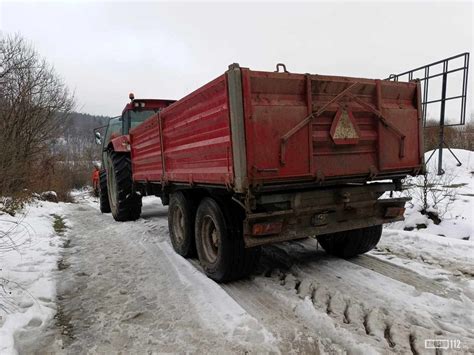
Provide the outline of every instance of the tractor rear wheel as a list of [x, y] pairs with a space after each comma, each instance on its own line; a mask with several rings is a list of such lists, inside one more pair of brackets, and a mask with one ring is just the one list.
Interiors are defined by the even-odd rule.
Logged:
[[106, 172], [105, 170], [101, 170], [99, 174], [99, 199], [100, 209], [101, 213], [110, 213], [111, 211], [107, 189], [107, 177]]
[[217, 201], [211, 198], [204, 198], [197, 209], [195, 225], [196, 247], [200, 262], [207, 276], [218, 282], [223, 282], [235, 280], [248, 276], [255, 266], [260, 256], [260, 248], [245, 248], [243, 237], [243, 221], [242, 214], [237, 208], [232, 209], [231, 202], [219, 204]]
[[330, 254], [344, 258], [350, 258], [367, 252], [373, 249], [380, 240], [382, 232], [382, 225], [376, 225], [376, 226], [334, 233], [326, 235], [318, 236], [317, 239], [321, 246]]
[[142, 204], [141, 196], [133, 191], [131, 163], [130, 156], [127, 154], [110, 151], [107, 158], [107, 188], [111, 211], [113, 216], [116, 221], [129, 221], [136, 220], [140, 217]]

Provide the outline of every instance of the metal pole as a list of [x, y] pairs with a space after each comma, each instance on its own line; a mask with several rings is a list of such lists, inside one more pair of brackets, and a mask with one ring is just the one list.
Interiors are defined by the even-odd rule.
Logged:
[[444, 174], [444, 170], [442, 168], [442, 160], [444, 141], [444, 134], [445, 112], [446, 91], [447, 83], [447, 75], [446, 70], [447, 65], [446, 61], [443, 65], [444, 72], [442, 78], [442, 87], [441, 100], [440, 121], [439, 140], [438, 155], [438, 175]]

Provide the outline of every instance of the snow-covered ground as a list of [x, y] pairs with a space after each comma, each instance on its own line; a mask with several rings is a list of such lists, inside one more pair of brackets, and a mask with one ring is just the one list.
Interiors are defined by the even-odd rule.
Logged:
[[52, 226], [64, 210], [64, 204], [42, 201], [29, 204], [22, 212], [13, 217], [7, 214], [0, 214], [0, 354], [14, 353], [14, 339], [20, 340], [24, 330], [41, 328], [48, 324], [56, 313], [56, 275], [58, 268], [58, 261], [63, 243], [62, 238]]
[[[446, 199], [436, 207], [443, 220], [437, 225], [419, 212], [420, 206], [415, 197], [407, 211], [408, 221], [388, 225], [376, 250], [348, 261], [329, 256], [311, 239], [265, 247], [260, 265], [250, 278], [221, 286], [203, 276], [197, 259], [186, 260], [174, 253], [169, 241], [166, 208], [154, 197], [145, 197], [142, 218], [134, 222], [118, 223], [108, 214], [100, 214], [97, 203], [86, 190], [75, 193], [76, 204], [43, 203], [29, 207], [23, 220], [31, 225], [37, 234], [16, 231], [23, 241], [31, 237], [31, 242], [22, 244], [22, 261], [17, 250], [2, 255], [2, 277], [19, 282], [29, 293], [16, 289], [15, 298], [2, 292], [1, 305], [5, 299], [12, 301], [11, 312], [2, 314], [0, 333], [0, 353], [111, 353], [182, 352], [201, 353], [346, 353], [354, 354], [391, 353], [403, 354], [474, 353], [474, 253], [472, 208], [473, 204], [473, 152], [457, 151], [464, 163], [462, 167], [453, 166], [447, 153], [447, 172], [456, 174], [446, 188], [457, 190], [444, 213]], [[69, 229], [59, 237], [51, 227], [57, 218], [50, 214], [63, 216]], [[435, 338], [446, 348], [442, 352], [431, 349]], [[1, 222], [0, 230], [4, 231], [11, 222]], [[12, 218], [1, 214], [0, 219]]]
[[[474, 239], [473, 223], [474, 219], [474, 152], [465, 150], [453, 149], [454, 153], [463, 164], [457, 167], [458, 163], [448, 150], [443, 149], [443, 168], [446, 173], [438, 177], [437, 173], [438, 161], [438, 151], [433, 155], [427, 166], [427, 184], [422, 177], [408, 179], [406, 183], [414, 186], [403, 193], [404, 195], [412, 197], [412, 201], [408, 203], [404, 221], [392, 224], [387, 228], [402, 230], [411, 230], [419, 228], [424, 233], [460, 239]], [[423, 194], [425, 190], [427, 195], [428, 210], [437, 213], [441, 218], [441, 223], [437, 224], [425, 214], [419, 213], [423, 206]], [[425, 153], [426, 161], [433, 151]], [[423, 186], [429, 186], [426, 190]]]

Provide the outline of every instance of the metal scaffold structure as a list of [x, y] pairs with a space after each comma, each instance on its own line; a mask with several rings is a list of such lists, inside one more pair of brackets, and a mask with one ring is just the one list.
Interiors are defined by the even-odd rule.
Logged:
[[[434, 117], [439, 127], [439, 137], [438, 146], [432, 153], [426, 162], [430, 160], [437, 150], [438, 152], [438, 175], [445, 174], [442, 167], [443, 151], [443, 147], [447, 148], [457, 161], [459, 166], [462, 164], [451, 149], [445, 139], [445, 127], [450, 126], [460, 126], [465, 124], [466, 120], [466, 113], [468, 84], [469, 54], [467, 52], [441, 60], [398, 74], [392, 74], [385, 80], [396, 81], [411, 81], [416, 80], [420, 81], [422, 92], [422, 99], [423, 123], [426, 128]], [[449, 113], [447, 107], [448, 102], [450, 106]]]

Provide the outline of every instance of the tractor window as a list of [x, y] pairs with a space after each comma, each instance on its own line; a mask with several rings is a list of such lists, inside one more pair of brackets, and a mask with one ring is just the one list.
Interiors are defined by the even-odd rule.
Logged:
[[122, 127], [122, 121], [121, 117], [117, 117], [117, 118], [110, 119], [107, 129], [104, 141], [104, 148], [110, 141], [110, 140], [116, 137], [121, 135]]
[[137, 111], [139, 110], [135, 111], [130, 111], [131, 119], [131, 125], [130, 123], [131, 128], [133, 128], [137, 126], [141, 123], [143, 122], [157, 112], [159, 111], [157, 110], [143, 110]]

